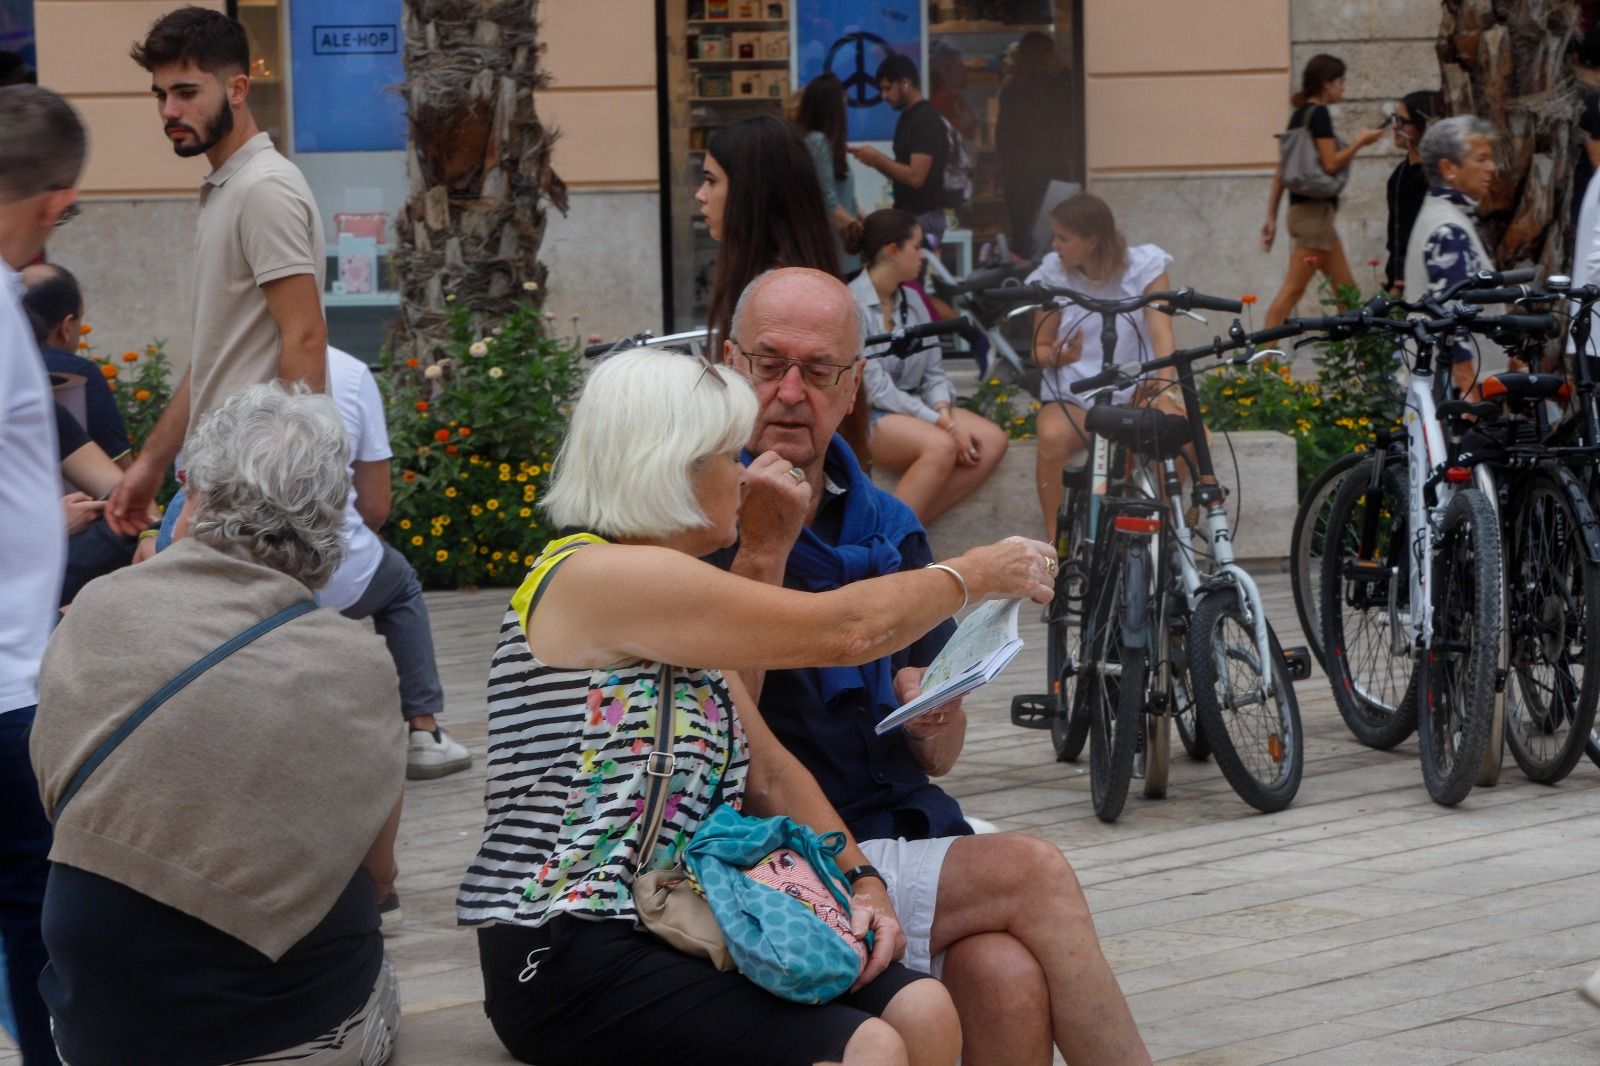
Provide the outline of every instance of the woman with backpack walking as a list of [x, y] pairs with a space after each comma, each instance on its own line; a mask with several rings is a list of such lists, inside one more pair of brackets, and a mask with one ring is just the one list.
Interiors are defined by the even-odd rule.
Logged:
[[1335, 289], [1355, 282], [1334, 225], [1340, 191], [1348, 177], [1349, 166], [1359, 151], [1381, 139], [1388, 126], [1363, 130], [1350, 145], [1343, 144], [1335, 134], [1328, 106], [1343, 99], [1346, 65], [1336, 57], [1320, 53], [1309, 60], [1303, 72], [1301, 90], [1292, 97], [1293, 110], [1286, 131], [1278, 135], [1280, 160], [1272, 185], [1267, 216], [1260, 235], [1262, 251], [1270, 251], [1276, 238], [1278, 209], [1285, 188], [1289, 193], [1288, 227], [1292, 246], [1287, 276], [1267, 311], [1265, 325], [1269, 328], [1283, 323], [1319, 271]]

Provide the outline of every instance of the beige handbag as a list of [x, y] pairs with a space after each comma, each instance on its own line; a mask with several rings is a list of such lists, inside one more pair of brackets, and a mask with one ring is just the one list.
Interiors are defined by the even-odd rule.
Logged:
[[[685, 868], [681, 866], [636, 875], [632, 891], [635, 909], [644, 927], [664, 941], [687, 955], [709, 959], [718, 970], [729, 971], [736, 969], [714, 913]], [[658, 695], [653, 748], [646, 761], [648, 783], [642, 820], [644, 828], [636, 869], [643, 872], [649, 864], [663, 821], [675, 766], [672, 729], [674, 670], [669, 664], [662, 664], [658, 676]]]

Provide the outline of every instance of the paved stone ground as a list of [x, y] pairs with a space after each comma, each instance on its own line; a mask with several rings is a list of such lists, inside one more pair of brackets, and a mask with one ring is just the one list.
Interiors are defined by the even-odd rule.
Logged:
[[[1478, 789], [1454, 811], [1431, 804], [1421, 784], [1414, 740], [1387, 754], [1357, 746], [1341, 724], [1320, 674], [1297, 686], [1307, 738], [1305, 777], [1295, 806], [1275, 816], [1257, 815], [1234, 796], [1213, 765], [1188, 762], [1176, 741], [1170, 798], [1153, 802], [1134, 795], [1118, 824], [1102, 825], [1091, 812], [1086, 766], [1055, 763], [1046, 734], [1012, 728], [1006, 716], [1011, 694], [1033, 688], [1042, 674], [1042, 627], [1029, 623], [1029, 646], [998, 682], [968, 700], [973, 721], [966, 753], [947, 784], [969, 813], [1046, 837], [1064, 849], [1086, 886], [1105, 948], [1157, 1060], [1193, 1064], [1327, 1063], [1450, 1064], [1462, 1062], [1580, 1064], [1600, 1063], [1600, 1014], [1572, 991], [1600, 962], [1600, 930], [1594, 900], [1600, 893], [1600, 855], [1589, 820], [1600, 811], [1600, 773], [1587, 760], [1558, 788], [1531, 785], [1509, 764], [1498, 789]], [[458, 878], [475, 850], [481, 826], [481, 766], [472, 772], [411, 786], [400, 842], [405, 926], [388, 943], [402, 978], [405, 1020], [394, 1066], [509, 1064], [484, 1018], [473, 937], [454, 927], [453, 900]], [[484, 738], [482, 687], [506, 595], [487, 593], [429, 594], [454, 734], [481, 756]], [[1300, 643], [1286, 577], [1262, 574], [1271, 612], [1285, 644]]]

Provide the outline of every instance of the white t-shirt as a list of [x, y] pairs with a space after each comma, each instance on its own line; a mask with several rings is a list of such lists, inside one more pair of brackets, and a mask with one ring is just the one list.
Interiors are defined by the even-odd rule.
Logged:
[[[328, 351], [328, 387], [349, 436], [351, 463], [386, 460], [392, 457], [380, 391], [367, 365], [355, 357], [331, 346]], [[347, 503], [343, 532], [347, 555], [324, 589], [319, 592], [319, 601], [323, 606], [343, 610], [353, 605], [366, 590], [382, 558], [383, 546], [376, 534], [365, 524], [355, 506], [356, 495], [352, 487]]]
[[[1078, 269], [1064, 270], [1058, 254], [1052, 251], [1026, 279], [1028, 283], [1041, 282], [1053, 286], [1069, 288], [1096, 299], [1121, 299], [1142, 294], [1172, 264], [1172, 257], [1154, 244], [1129, 247], [1126, 268], [1120, 276], [1103, 281], [1092, 280]], [[1083, 354], [1077, 362], [1044, 371], [1042, 393], [1045, 400], [1063, 399], [1083, 407], [1087, 402], [1070, 392], [1070, 383], [1099, 374], [1104, 368], [1100, 336], [1102, 318], [1071, 305], [1062, 308], [1056, 339], [1064, 339], [1075, 329], [1083, 336]], [[1150, 347], [1146, 311], [1117, 317], [1117, 346], [1112, 360], [1117, 364], [1147, 361], [1156, 358]]]
[[[1571, 273], [1572, 287], [1576, 289], [1588, 284], [1600, 284], [1600, 232], [1596, 232], [1600, 224], [1600, 169], [1590, 178], [1583, 194], [1577, 226], [1574, 236], [1574, 259]], [[1600, 310], [1593, 310], [1590, 328], [1590, 353], [1600, 350]], [[1574, 343], [1569, 333], [1566, 343], [1568, 352], [1572, 351]]]
[[62, 506], [54, 410], [48, 376], [20, 301], [24, 290], [19, 274], [0, 260], [0, 535], [5, 539], [0, 558], [0, 702], [0, 714], [38, 703], [37, 674], [58, 607], [65, 567], [67, 534]]

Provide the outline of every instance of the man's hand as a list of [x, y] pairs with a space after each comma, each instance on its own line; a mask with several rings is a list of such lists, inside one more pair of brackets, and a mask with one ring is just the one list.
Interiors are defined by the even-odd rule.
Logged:
[[809, 483], [792, 475], [795, 467], [776, 453], [769, 451], [756, 458], [746, 469], [741, 487], [742, 497], [740, 512], [740, 554], [750, 553], [781, 564], [785, 562], [804, 525], [812, 501], [812, 489]]
[[846, 150], [865, 166], [881, 171], [883, 165], [889, 161], [887, 157], [875, 147], [864, 145], [862, 146], [848, 146]]
[[906, 938], [889, 898], [886, 886], [876, 879], [868, 877], [859, 881], [851, 900], [851, 931], [858, 937], [864, 937], [869, 929], [874, 933], [874, 943], [870, 955], [860, 974], [850, 990], [854, 991], [867, 985], [884, 971], [890, 963], [902, 957], [906, 948]]
[[106, 506], [105, 501], [97, 500], [81, 492], [74, 492], [62, 497], [68, 536], [73, 536], [84, 531], [101, 516]]
[[135, 535], [149, 526], [156, 494], [162, 483], [164, 470], [149, 462], [141, 454], [123, 474], [108, 500], [105, 515], [107, 523], [114, 532], [124, 535]]

